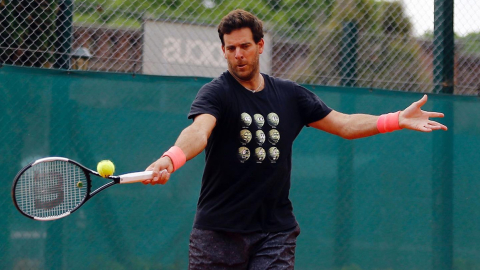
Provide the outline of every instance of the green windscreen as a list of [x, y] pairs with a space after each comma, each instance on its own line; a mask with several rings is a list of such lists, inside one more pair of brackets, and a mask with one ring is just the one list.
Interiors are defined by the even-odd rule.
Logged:
[[[155, 186], [136, 184], [115, 186], [98, 194], [75, 213], [61, 220], [46, 222], [33, 221], [18, 213], [11, 200], [11, 186], [16, 173], [31, 161], [48, 156], [65, 156], [93, 169], [100, 160], [109, 159], [116, 164], [116, 174], [143, 170], [172, 145], [181, 131], [192, 122], [186, 118], [191, 103], [200, 87], [212, 79], [207, 78], [154, 76], [50, 70], [4, 66], [0, 70], [0, 164], [3, 186], [0, 190], [0, 269], [187, 269], [189, 236], [192, 227], [201, 181], [204, 158], [203, 153], [174, 173], [166, 186]], [[296, 269], [391, 270], [439, 269], [435, 265], [448, 266], [451, 259], [454, 269], [480, 269], [480, 203], [479, 194], [480, 104], [479, 98], [430, 94], [424, 110], [443, 111], [447, 117], [437, 120], [450, 126], [447, 132], [421, 133], [407, 130], [356, 140], [347, 140], [310, 128], [305, 128], [294, 143], [291, 198], [301, 229], [296, 251]], [[361, 88], [347, 88], [306, 85], [333, 109], [346, 113], [379, 114], [401, 110], [421, 98], [422, 94]], [[105, 184], [105, 179], [95, 178], [95, 185]]]

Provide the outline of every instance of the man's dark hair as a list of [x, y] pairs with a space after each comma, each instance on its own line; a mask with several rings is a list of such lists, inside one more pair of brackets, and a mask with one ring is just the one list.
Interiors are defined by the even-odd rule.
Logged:
[[232, 11], [223, 17], [218, 27], [218, 34], [223, 46], [225, 45], [224, 40], [224, 34], [230, 34], [232, 31], [247, 27], [251, 29], [253, 36], [254, 42], [257, 43], [264, 37], [263, 28], [263, 24], [261, 20], [251, 13], [240, 9]]

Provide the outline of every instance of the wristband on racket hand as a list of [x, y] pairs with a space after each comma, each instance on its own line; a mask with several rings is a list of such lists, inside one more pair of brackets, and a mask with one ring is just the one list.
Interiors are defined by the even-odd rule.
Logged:
[[400, 111], [394, 113], [384, 114], [379, 117], [377, 121], [377, 128], [380, 133], [392, 132], [401, 129], [399, 125], [399, 117]]
[[162, 155], [162, 157], [167, 156], [172, 160], [173, 167], [173, 171], [172, 172], [176, 171], [178, 169], [186, 163], [186, 157], [183, 151], [178, 146], [174, 146], [172, 147]]

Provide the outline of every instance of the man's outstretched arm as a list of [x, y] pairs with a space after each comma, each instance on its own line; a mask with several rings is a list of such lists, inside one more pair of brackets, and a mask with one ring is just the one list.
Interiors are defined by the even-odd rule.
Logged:
[[[363, 114], [345, 114], [333, 111], [324, 118], [308, 125], [313, 127], [339, 136], [348, 139], [356, 139], [371, 136], [380, 133], [378, 126], [379, 118], [382, 116], [378, 116]], [[434, 130], [447, 130], [447, 126], [429, 119], [431, 118], [444, 117], [444, 113], [422, 111], [421, 108], [427, 101], [427, 95], [424, 95], [420, 100], [413, 103], [404, 110], [399, 112], [398, 117], [398, 126], [401, 130], [403, 128], [425, 132], [430, 132]], [[390, 120], [394, 116], [389, 116]]]
[[[202, 114], [197, 116], [196, 116], [193, 123], [182, 131], [175, 143], [175, 147], [178, 147], [183, 153], [187, 161], [195, 157], [205, 149], [208, 139], [216, 124], [216, 118], [209, 114]], [[174, 164], [171, 157], [163, 155], [163, 156], [146, 168], [146, 170], [153, 171], [153, 179], [142, 182], [145, 184], [165, 184], [174, 170]]]

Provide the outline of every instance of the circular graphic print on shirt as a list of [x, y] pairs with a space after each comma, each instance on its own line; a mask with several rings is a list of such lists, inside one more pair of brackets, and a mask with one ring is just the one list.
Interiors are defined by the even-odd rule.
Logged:
[[262, 145], [265, 141], [266, 137], [264, 132], [261, 130], [257, 130], [255, 134], [255, 136], [256, 142], [260, 145]]
[[267, 115], [267, 120], [268, 124], [273, 128], [277, 128], [275, 127], [278, 126], [279, 122], [279, 118], [277, 114], [272, 112]]
[[240, 147], [238, 150], [238, 157], [241, 163], [243, 163], [249, 159], [250, 155], [250, 150], [246, 147]]
[[254, 122], [257, 127], [257, 128], [261, 129], [263, 126], [265, 122], [265, 121], [264, 117], [260, 114], [254, 114]]
[[245, 112], [241, 114], [241, 118], [242, 126], [243, 128], [247, 128], [251, 125], [252, 121], [252, 120], [251, 116], [247, 113], [246, 114]]
[[280, 134], [278, 130], [274, 129], [273, 129], [269, 131], [269, 135], [268, 139], [270, 143], [275, 144], [280, 140]]
[[279, 159], [280, 151], [279, 152], [278, 148], [274, 147], [270, 147], [268, 151], [268, 156], [271, 162], [274, 163]]
[[240, 140], [243, 145], [247, 144], [251, 141], [252, 137], [252, 133], [248, 130], [246, 129], [244, 129], [240, 131]]
[[257, 163], [261, 163], [265, 158], [266, 156], [266, 152], [263, 148], [259, 147], [258, 146], [255, 150], [255, 158]]

